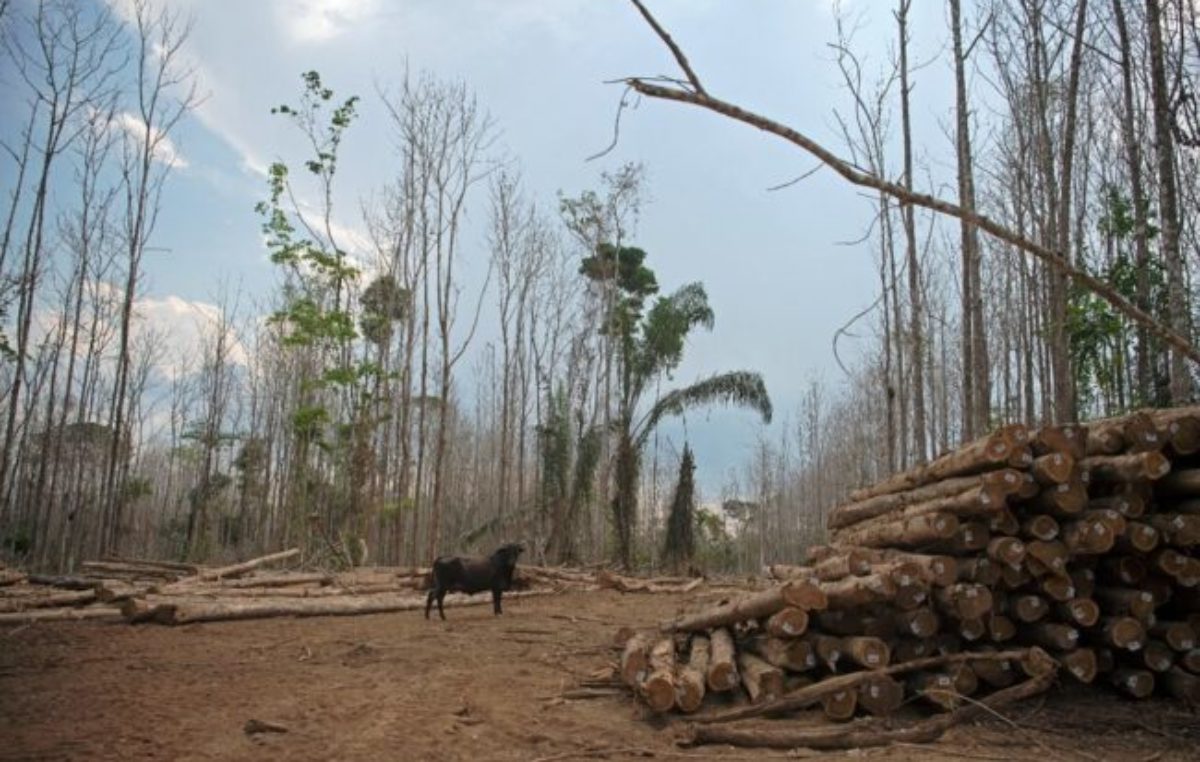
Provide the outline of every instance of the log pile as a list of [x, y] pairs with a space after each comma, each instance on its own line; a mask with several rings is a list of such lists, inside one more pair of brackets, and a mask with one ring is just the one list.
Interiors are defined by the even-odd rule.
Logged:
[[[110, 557], [81, 563], [80, 573], [73, 575], [39, 575], [0, 569], [0, 625], [52, 621], [101, 620], [171, 624], [268, 618], [284, 616], [340, 616], [423, 610], [430, 581], [428, 568], [361, 568], [337, 573], [310, 570], [266, 571], [268, 565], [298, 561], [300, 550], [293, 549], [226, 566], [212, 567], [174, 562]], [[588, 571], [567, 568], [518, 565], [511, 592], [506, 593], [506, 599], [579, 591], [610, 589], [625, 593], [679, 593], [696, 589], [704, 580], [688, 578], [637, 578], [618, 575], [606, 570]], [[446, 606], [486, 605], [491, 596], [450, 594], [445, 601]]]
[[[1197, 705], [1200, 698], [1200, 407], [1140, 412], [1083, 426], [1007, 427], [934, 460], [854, 492], [828, 515], [829, 544], [810, 548], [805, 565], [773, 565], [765, 570], [777, 585], [661, 622], [658, 633], [630, 638], [622, 644], [622, 679], [655, 711], [697, 712], [696, 672], [707, 671], [701, 693], [735, 695], [749, 706], [720, 713], [714, 708], [731, 702], [713, 699], [710, 712], [692, 716], [701, 725], [819, 705], [829, 720], [844, 721], [856, 715], [888, 715], [908, 700], [955, 715], [965, 707], [1048, 687], [1047, 669], [1061, 679], [1104, 685], [1135, 699], [1157, 693]], [[731, 742], [732, 735], [702, 727], [693, 735], [696, 742]], [[673, 675], [676, 701], [667, 703], [662, 683]]]

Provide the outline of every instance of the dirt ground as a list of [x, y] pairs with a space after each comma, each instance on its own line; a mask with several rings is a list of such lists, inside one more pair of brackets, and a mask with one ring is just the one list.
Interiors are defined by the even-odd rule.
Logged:
[[[683, 601], [669, 596], [601, 592], [510, 600], [502, 617], [493, 617], [488, 606], [447, 609], [448, 623], [426, 622], [418, 612], [342, 618], [281, 619], [168, 627], [89, 623], [56, 623], [0, 629], [0, 760], [135, 760], [468, 760], [864, 758], [923, 760], [947, 759], [1152, 760], [1200, 759], [1200, 716], [1171, 702], [1126, 702], [1104, 691], [1064, 690], [1044, 700], [1033, 700], [983, 724], [955, 729], [936, 745], [826, 753], [737, 750], [726, 747], [679, 749], [673, 742], [686, 720], [646, 718], [628, 695], [564, 701], [559, 694], [613, 661], [609, 644], [617, 626], [653, 623]], [[249, 719], [279, 723], [287, 733], [246, 734], [243, 728]]]

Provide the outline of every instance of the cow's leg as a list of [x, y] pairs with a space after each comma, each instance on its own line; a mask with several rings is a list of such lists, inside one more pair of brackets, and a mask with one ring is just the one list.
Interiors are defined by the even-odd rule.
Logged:
[[428, 621], [430, 617], [430, 612], [433, 601], [437, 592], [437, 587], [435, 586], [428, 592], [425, 609], [425, 617]]
[[438, 589], [437, 600], [438, 611], [441, 619], [445, 620], [446, 618], [444, 614], [443, 603], [444, 598], [448, 591], [444, 589]]
[[494, 614], [498, 615], [502, 614], [501, 601], [502, 591], [498, 588], [494, 588], [492, 591]]

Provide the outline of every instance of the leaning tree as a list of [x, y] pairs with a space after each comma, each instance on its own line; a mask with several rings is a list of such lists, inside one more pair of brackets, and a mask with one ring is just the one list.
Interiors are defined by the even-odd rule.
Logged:
[[724, 372], [662, 395], [647, 407], [643, 403], [654, 382], [669, 374], [681, 364], [686, 338], [695, 327], [713, 328], [714, 315], [701, 282], [685, 285], [671, 295], [658, 297], [648, 311], [644, 311], [647, 299], [659, 291], [654, 272], [644, 265], [646, 254], [642, 249], [601, 243], [593, 255], [584, 258], [580, 273], [604, 288], [610, 297], [603, 330], [616, 346], [619, 397], [613, 428], [616, 439], [615, 490], [612, 505], [619, 563], [626, 569], [631, 567], [632, 533], [637, 511], [637, 490], [642, 452], [651, 433], [664, 418], [681, 414], [690, 409], [717, 403], [747, 407], [759, 413], [769, 423], [773, 409], [760, 373], [744, 371]]

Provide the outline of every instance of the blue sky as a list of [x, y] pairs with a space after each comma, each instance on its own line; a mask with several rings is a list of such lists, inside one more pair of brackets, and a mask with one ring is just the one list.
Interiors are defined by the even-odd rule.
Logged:
[[[624, 114], [618, 146], [602, 160], [584, 160], [609, 143], [621, 87], [604, 82], [629, 75], [677, 74], [669, 55], [629, 3], [610, 0], [174, 0], [168, 6], [192, 21], [185, 56], [193, 69], [202, 101], [173, 137], [181, 161], [168, 182], [147, 268], [147, 305], [212, 303], [222, 281], [251, 295], [266, 295], [274, 282], [253, 209], [266, 190], [261, 170], [274, 159], [296, 161], [303, 150], [287, 123], [267, 112], [276, 103], [297, 99], [301, 72], [315, 68], [340, 95], [362, 95], [361, 116], [347, 135], [336, 202], [338, 223], [348, 231], [362, 230], [360, 204], [389, 179], [396, 162], [376, 89], [394, 87], [407, 68], [467, 82], [496, 121], [503, 151], [520, 165], [528, 193], [552, 212], [557, 194], [599, 187], [599, 173], [630, 161], [645, 163], [650, 186], [637, 238], [666, 290], [696, 279], [705, 282], [717, 317], [715, 331], [695, 338], [676, 377], [685, 382], [719, 369], [752, 368], [763, 372], [781, 418], [789, 413], [812, 378], [840, 379], [830, 348], [835, 329], [877, 297], [871, 244], [838, 245], [861, 236], [871, 217], [871, 201], [826, 171], [778, 193], [766, 190], [809, 169], [814, 162], [794, 148], [744, 126], [681, 105], [644, 101]], [[710, 92], [791, 124], [845, 154], [831, 113], [849, 105], [826, 45], [835, 35], [829, 0], [649, 0], [649, 6], [685, 49]], [[716, 412], [689, 420], [703, 486], [713, 491], [729, 468], [748, 456], [760, 429], [748, 414]], [[941, 161], [929, 170], [943, 175], [954, 153], [944, 127], [951, 123], [951, 72], [945, 56], [915, 75], [914, 104], [918, 150]], [[844, 7], [865, 24], [856, 41], [871, 69], [885, 62], [894, 32], [890, 4], [853, 2]], [[946, 21], [941, 3], [917, 3], [912, 14], [914, 59], [930, 58], [946, 44]], [[474, 202], [463, 252], [468, 284], [486, 268], [486, 197]], [[154, 311], [150, 319], [187, 321], [187, 309]], [[108, 0], [117, 13], [127, 13], [125, 0]], [[7, 77], [4, 109], [13, 107]], [[663, 432], [679, 443], [678, 426]], [[485, 323], [478, 346], [492, 335]]]

